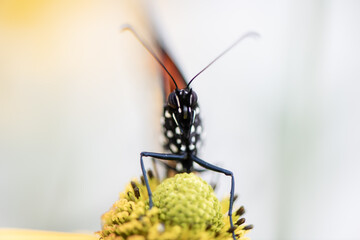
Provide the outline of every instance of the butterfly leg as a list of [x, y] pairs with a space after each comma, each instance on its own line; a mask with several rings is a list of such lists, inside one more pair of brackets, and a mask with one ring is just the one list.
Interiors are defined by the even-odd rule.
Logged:
[[149, 205], [150, 209], [152, 208], [153, 204], [152, 197], [152, 193], [149, 184], [147, 176], [145, 167], [143, 161], [143, 157], [150, 157], [158, 159], [167, 160], [180, 161], [185, 159], [186, 157], [185, 155], [167, 154], [158, 153], [150, 152], [141, 152], [140, 155], [140, 161], [141, 167], [145, 182], [148, 193], [149, 199]]
[[228, 214], [230, 221], [230, 228], [232, 231], [232, 235], [234, 240], [236, 240], [236, 237], [234, 231], [234, 227], [232, 217], [232, 212], [234, 197], [234, 193], [235, 183], [233, 174], [231, 171], [218, 167], [207, 162], [193, 155], [191, 155], [192, 160], [201, 166], [207, 169], [217, 172], [222, 173], [228, 176], [231, 176], [231, 183], [230, 198], [230, 202]]

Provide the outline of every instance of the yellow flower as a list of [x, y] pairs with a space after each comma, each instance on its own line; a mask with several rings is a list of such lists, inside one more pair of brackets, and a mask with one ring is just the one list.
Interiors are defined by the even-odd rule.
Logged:
[[[229, 221], [227, 214], [229, 203], [229, 198], [224, 199], [220, 202], [215, 196], [212, 188], [204, 180], [192, 173], [183, 173], [167, 179], [160, 183], [158, 179], [153, 177], [149, 179], [150, 187], [153, 192], [154, 207], [149, 210], [147, 190], [142, 180], [141, 184], [136, 180], [131, 181], [126, 187], [125, 191], [120, 194], [120, 198], [112, 207], [109, 211], [102, 216], [102, 220], [103, 228], [97, 233], [105, 240], [141, 240], [145, 239], [154, 240], [173, 240], [177, 239], [196, 240], [232, 240]], [[234, 231], [238, 239], [244, 240], [249, 239], [243, 236], [253, 227], [250, 225], [243, 225], [245, 219], [240, 217], [244, 212], [244, 208], [241, 207], [233, 213], [234, 224], [236, 228]]]

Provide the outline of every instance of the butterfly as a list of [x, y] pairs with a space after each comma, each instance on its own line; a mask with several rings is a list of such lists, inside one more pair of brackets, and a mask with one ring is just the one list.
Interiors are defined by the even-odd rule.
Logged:
[[[135, 37], [155, 59], [162, 68], [162, 77], [164, 100], [163, 116], [161, 118], [161, 122], [165, 139], [164, 148], [171, 153], [141, 152], [140, 157], [141, 168], [149, 197], [149, 208], [153, 207], [152, 195], [148, 180], [144, 163], [144, 158], [150, 157], [154, 159], [165, 160], [176, 163], [174, 164], [164, 163], [168, 169], [178, 172], [185, 172], [202, 171], [193, 168], [194, 162], [205, 169], [224, 174], [231, 178], [230, 200], [228, 213], [230, 222], [230, 228], [234, 240], [236, 239], [234, 231], [236, 228], [233, 223], [232, 213], [234, 198], [235, 179], [232, 171], [217, 166], [207, 162], [198, 157], [197, 153], [201, 139], [202, 129], [202, 122], [200, 116], [200, 109], [196, 92], [190, 86], [195, 78], [242, 40], [250, 36], [259, 36], [254, 32], [249, 32], [242, 36], [226, 49], [205, 67], [188, 82], [185, 79], [181, 72], [160, 42], [161, 41], [157, 41], [157, 45], [159, 49], [159, 55], [156, 55], [154, 52], [137, 33], [131, 26], [127, 25], [121, 29], [130, 31]], [[180, 169], [174, 166], [178, 164], [182, 165]]]

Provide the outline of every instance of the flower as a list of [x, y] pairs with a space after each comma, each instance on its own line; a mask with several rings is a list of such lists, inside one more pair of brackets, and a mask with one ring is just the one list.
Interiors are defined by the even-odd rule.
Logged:
[[[221, 202], [217, 199], [211, 186], [195, 174], [182, 173], [176, 175], [161, 182], [151, 174], [149, 180], [150, 187], [153, 193], [154, 208], [149, 209], [148, 199], [148, 195], [144, 181], [133, 180], [126, 187], [124, 192], [120, 193], [120, 199], [113, 204], [111, 209], [102, 216], [102, 220], [103, 228], [97, 233], [105, 240], [143, 240], [147, 239], [152, 240], [173, 240], [177, 239], [196, 240], [232, 240], [229, 219], [227, 215], [227, 211], [229, 206], [229, 198], [225, 198]], [[238, 219], [234, 222], [235, 230], [235, 234], [238, 239], [245, 240], [249, 239], [244, 236], [252, 227], [252, 225], [244, 225], [245, 219], [240, 217], [244, 214], [244, 207], [241, 207], [233, 213], [233, 219]]]

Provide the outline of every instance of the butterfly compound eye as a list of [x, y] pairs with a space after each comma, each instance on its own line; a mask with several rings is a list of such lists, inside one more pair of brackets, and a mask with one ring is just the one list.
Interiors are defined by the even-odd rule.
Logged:
[[192, 92], [191, 90], [190, 99], [189, 101], [191, 106], [194, 107], [197, 103], [198, 98], [196, 93], [193, 91]]
[[168, 101], [168, 105], [173, 108], [177, 108], [177, 103], [176, 94], [177, 93], [173, 92], [169, 94]]

